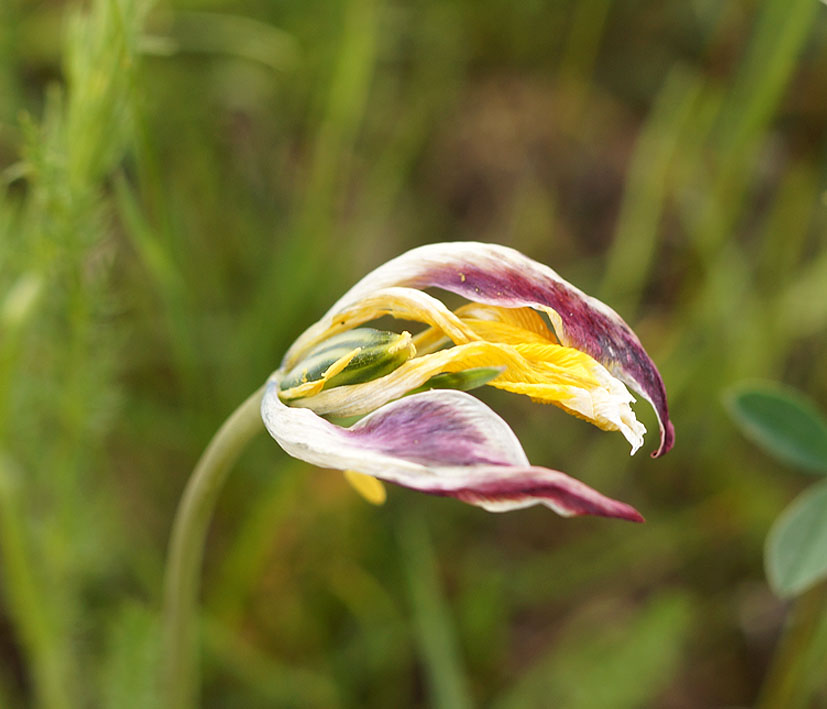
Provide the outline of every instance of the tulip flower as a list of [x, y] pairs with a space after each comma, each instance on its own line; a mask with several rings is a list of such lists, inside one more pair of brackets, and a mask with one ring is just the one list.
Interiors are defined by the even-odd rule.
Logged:
[[[385, 498], [378, 479], [434, 495], [447, 496], [497, 512], [541, 504], [564, 516], [589, 514], [641, 521], [639, 513], [628, 505], [609, 498], [561, 472], [530, 464], [514, 432], [494, 411], [465, 391], [483, 384], [526, 396], [539, 403], [552, 404], [605, 430], [621, 432], [635, 452], [642, 444], [645, 429], [630, 406], [634, 392], [650, 402], [661, 426], [656, 458], [672, 448], [674, 437], [661, 376], [634, 333], [610, 307], [578, 290], [547, 267], [510, 248], [491, 244], [461, 242], [426, 245], [408, 252], [384, 264], [358, 282], [291, 346], [278, 370], [269, 378], [260, 409], [266, 429], [288, 454], [317, 466], [341, 470], [371, 500]], [[385, 316], [424, 327], [416, 334], [376, 330], [362, 326]], [[453, 311], [424, 290], [432, 287], [451, 292], [469, 301]]]
[[[289, 348], [279, 369], [222, 424], [200, 458], [188, 482], [173, 525], [165, 579], [163, 684], [166, 706], [176, 708], [197, 706], [197, 678], [195, 617], [199, 572], [210, 517], [232, 464], [263, 423], [278, 444], [292, 456], [321, 467], [342, 470], [350, 482], [371, 501], [381, 502], [385, 495], [381, 480], [499, 512], [541, 504], [564, 516], [591, 514], [642, 522], [633, 507], [607, 497], [561, 472], [530, 464], [518, 440], [505, 421], [466, 391], [485, 385], [530, 397], [535, 402], [554, 405], [605, 430], [621, 432], [634, 452], [641, 446], [645, 430], [630, 407], [634, 391], [652, 404], [660, 425], [660, 441], [653, 457], [669, 451], [674, 438], [662, 379], [634, 333], [612, 309], [578, 290], [550, 269], [507, 247], [467, 242], [425, 245], [393, 259], [363, 278]], [[402, 326], [397, 333], [365, 326], [386, 317], [423, 326], [414, 336]], [[468, 301], [453, 311], [424, 289], [449, 291]]]

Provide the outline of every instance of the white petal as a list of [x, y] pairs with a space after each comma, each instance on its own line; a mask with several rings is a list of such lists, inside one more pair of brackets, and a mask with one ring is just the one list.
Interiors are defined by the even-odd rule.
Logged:
[[462, 392], [448, 390], [432, 391], [410, 396], [382, 407], [349, 428], [338, 427], [306, 409], [288, 407], [279, 400], [277, 379], [270, 382], [262, 402], [262, 417], [269, 432], [290, 455], [321, 467], [356, 471], [430, 494], [453, 497], [492, 511], [505, 511], [542, 503], [562, 515], [594, 514], [640, 521], [640, 515], [629, 506], [601, 495], [584, 484], [560, 472], [530, 465], [515, 435], [504, 421], [480, 401]]

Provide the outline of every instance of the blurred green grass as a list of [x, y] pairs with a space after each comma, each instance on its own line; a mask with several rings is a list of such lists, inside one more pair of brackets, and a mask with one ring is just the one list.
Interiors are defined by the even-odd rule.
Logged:
[[[640, 508], [649, 521], [643, 527], [598, 520], [562, 520], [541, 509], [499, 516], [398, 490], [377, 510], [359, 500], [338, 475], [298, 464], [262, 436], [233, 474], [211, 533], [204, 577], [204, 706], [546, 706], [550, 696], [568, 706], [697, 706], [750, 704], [756, 696], [783, 614], [762, 579], [761, 544], [770, 522], [795, 492], [795, 482], [739, 438], [720, 408], [720, 391], [742, 377], [782, 379], [827, 402], [827, 237], [827, 41], [827, 8], [812, 0], [506, 3], [501, 0], [401, 3], [376, 0], [158, 2], [93, 0], [83, 5], [7, 0], [0, 9], [0, 538], [0, 706], [153, 706], [162, 563], [174, 508], [194, 460], [224, 416], [273, 370], [291, 340], [364, 272], [411, 246], [438, 240], [477, 239], [512, 244], [616, 307], [634, 327], [664, 373], [678, 435], [676, 449], [661, 461], [627, 457], [622, 442], [560, 414], [495, 393], [485, 396], [513, 423], [532, 460], [562, 469]], [[599, 676], [600, 694], [585, 691]]]

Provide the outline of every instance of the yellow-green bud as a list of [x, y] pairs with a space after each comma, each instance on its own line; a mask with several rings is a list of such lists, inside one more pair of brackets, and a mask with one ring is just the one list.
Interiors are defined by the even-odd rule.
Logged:
[[390, 373], [416, 354], [410, 332], [397, 333], [367, 328], [357, 328], [331, 337], [310, 350], [306, 356], [284, 375], [281, 381], [281, 391], [287, 390], [306, 383], [321, 380], [329, 368], [344, 358], [353, 355], [345, 367], [326, 382], [323, 388], [367, 382]]

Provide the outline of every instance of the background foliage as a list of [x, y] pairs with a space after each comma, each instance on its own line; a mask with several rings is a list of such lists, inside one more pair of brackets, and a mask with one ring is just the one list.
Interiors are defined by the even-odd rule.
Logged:
[[290, 341], [366, 270], [412, 246], [439, 240], [478, 239], [513, 245], [614, 306], [633, 325], [664, 374], [677, 431], [677, 447], [665, 459], [629, 458], [621, 438], [497, 392], [485, 396], [515, 427], [532, 460], [566, 471], [644, 511], [644, 527], [597, 519], [563, 520], [540, 508], [501, 516], [395, 489], [384, 508], [369, 507], [335, 474], [292, 461], [262, 435], [234, 473], [213, 526], [204, 577], [204, 706], [663, 706], [747, 705], [755, 701], [785, 614], [763, 580], [762, 544], [771, 521], [806, 483], [764, 457], [736, 432], [719, 403], [723, 389], [749, 376], [786, 381], [827, 403], [827, 164], [827, 8], [814, 0], [652, 1], [356, 0], [91, 0], [85, 3], [7, 0], [0, 4], [0, 554], [0, 705], [140, 707], [153, 703], [163, 556], [175, 504], [197, 455], [221, 420], [274, 369]]

